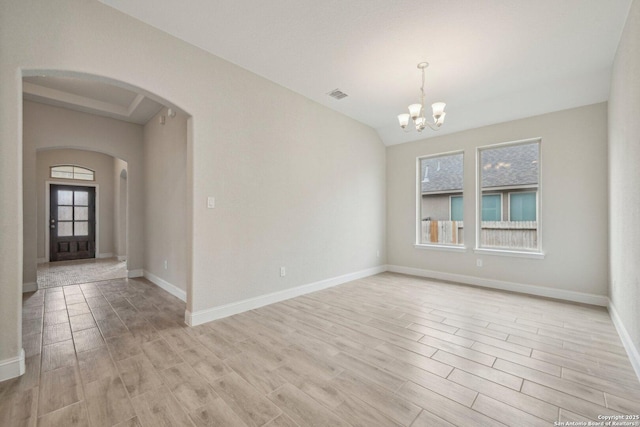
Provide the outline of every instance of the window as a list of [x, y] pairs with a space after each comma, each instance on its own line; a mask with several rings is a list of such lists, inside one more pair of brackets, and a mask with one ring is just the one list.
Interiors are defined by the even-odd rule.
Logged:
[[75, 236], [87, 236], [89, 228], [89, 193], [85, 191], [58, 190], [57, 197], [57, 209], [58, 231], [58, 237]]
[[60, 165], [56, 166], [52, 166], [50, 169], [50, 178], [57, 178], [78, 180], [93, 181], [95, 178], [95, 172], [92, 170], [78, 166], [72, 165]]
[[462, 195], [463, 181], [463, 153], [449, 153], [433, 156], [418, 158], [417, 165], [418, 211], [416, 243], [420, 245], [461, 245], [463, 241], [463, 199]]
[[463, 221], [463, 196], [450, 196], [450, 220], [455, 221]]
[[[479, 191], [479, 209], [477, 247], [482, 248], [515, 251], [540, 252], [539, 205], [540, 140], [530, 140], [522, 142], [512, 143], [482, 148], [478, 149]], [[508, 202], [508, 208], [503, 205], [503, 195]]]
[[537, 215], [537, 203], [536, 198], [537, 196], [535, 192], [522, 192], [518, 193], [509, 193], [509, 217], [510, 221], [536, 221]]
[[502, 221], [502, 198], [500, 194], [490, 194], [482, 196], [482, 221]]

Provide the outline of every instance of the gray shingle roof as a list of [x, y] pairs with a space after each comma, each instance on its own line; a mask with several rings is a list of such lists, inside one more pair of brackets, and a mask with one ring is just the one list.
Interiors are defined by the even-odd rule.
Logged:
[[421, 170], [422, 192], [424, 193], [450, 191], [458, 191], [462, 189], [463, 179], [463, 154], [450, 155], [433, 158], [426, 158], [421, 160]]
[[[529, 185], [534, 185], [538, 183], [538, 172], [539, 164], [537, 143], [524, 144], [481, 150], [482, 188], [507, 187]], [[455, 154], [439, 157], [422, 159], [420, 163], [421, 173], [421, 185], [423, 193], [444, 192], [449, 191], [453, 192], [462, 190], [463, 180], [463, 154]]]
[[539, 166], [538, 157], [538, 143], [509, 146], [492, 149], [481, 150], [482, 188], [529, 185], [538, 183], [538, 170]]

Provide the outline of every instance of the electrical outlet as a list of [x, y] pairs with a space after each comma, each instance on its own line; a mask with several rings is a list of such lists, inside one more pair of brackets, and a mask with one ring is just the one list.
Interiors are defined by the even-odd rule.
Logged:
[[286, 271], [285, 267], [280, 267], [280, 275], [281, 277], [285, 277], [286, 275]]
[[168, 268], [168, 261], [166, 260], [164, 260], [164, 269], [167, 270]]
[[476, 261], [476, 265], [477, 267], [481, 267], [483, 266], [483, 262], [482, 259], [478, 258]]
[[378, 249], [377, 254], [376, 252], [378, 259], [380, 256], [380, 252]]
[[207, 197], [207, 207], [208, 209], [212, 209], [215, 208], [215, 197], [211, 196]]

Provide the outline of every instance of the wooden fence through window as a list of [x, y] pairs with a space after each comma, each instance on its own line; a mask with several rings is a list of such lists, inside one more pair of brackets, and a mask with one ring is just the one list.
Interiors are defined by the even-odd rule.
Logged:
[[[481, 247], [489, 247], [513, 249], [520, 249], [533, 250], [538, 249], [538, 227], [536, 221], [483, 221], [481, 225], [480, 237], [481, 241]], [[464, 222], [460, 221], [424, 220], [421, 225], [421, 243], [434, 244], [451, 244], [455, 245], [464, 243]]]

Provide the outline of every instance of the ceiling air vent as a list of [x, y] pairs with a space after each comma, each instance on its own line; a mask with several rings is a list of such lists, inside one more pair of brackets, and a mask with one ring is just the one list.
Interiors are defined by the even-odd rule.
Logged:
[[335, 98], [335, 99], [340, 100], [348, 96], [347, 94], [343, 92], [338, 89], [334, 89], [334, 90], [328, 93], [329, 96]]

